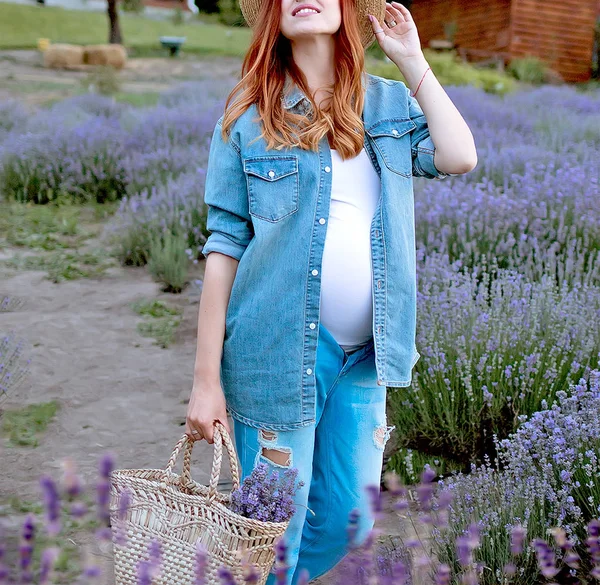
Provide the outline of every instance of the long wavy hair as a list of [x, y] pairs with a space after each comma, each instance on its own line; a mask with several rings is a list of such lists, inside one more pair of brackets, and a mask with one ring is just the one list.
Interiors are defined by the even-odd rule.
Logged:
[[[241, 79], [228, 96], [225, 108], [222, 130], [224, 140], [235, 122], [252, 104], [256, 104], [262, 123], [262, 136], [266, 141], [268, 149], [280, 149], [293, 146], [316, 151], [320, 140], [328, 135], [332, 147], [345, 159], [358, 155], [364, 144], [364, 129], [361, 116], [364, 104], [363, 76], [365, 59], [354, 0], [340, 0], [342, 20], [339, 30], [335, 34], [335, 76], [330, 98], [324, 108], [317, 107], [308, 87], [305, 76], [293, 61], [290, 41], [280, 32], [281, 4], [279, 0], [272, 2], [266, 0], [262, 2], [252, 40], [242, 66]], [[312, 108], [307, 115], [296, 114], [283, 108], [282, 98], [287, 74], [311, 102]]]

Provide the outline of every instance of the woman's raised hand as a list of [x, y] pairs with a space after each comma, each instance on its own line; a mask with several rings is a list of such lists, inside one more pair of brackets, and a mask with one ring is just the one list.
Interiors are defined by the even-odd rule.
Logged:
[[369, 15], [377, 41], [387, 56], [397, 65], [405, 59], [409, 59], [413, 57], [422, 57], [421, 43], [415, 23], [408, 9], [398, 2], [386, 3], [386, 14], [384, 23], [380, 23], [375, 16]]

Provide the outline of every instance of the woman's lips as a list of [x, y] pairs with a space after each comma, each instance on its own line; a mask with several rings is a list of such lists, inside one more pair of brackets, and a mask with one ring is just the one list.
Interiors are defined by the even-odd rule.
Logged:
[[296, 7], [292, 13], [292, 16], [298, 16], [302, 17], [309, 16], [314, 14], [318, 14], [320, 11], [315, 7], [311, 5], [301, 5]]

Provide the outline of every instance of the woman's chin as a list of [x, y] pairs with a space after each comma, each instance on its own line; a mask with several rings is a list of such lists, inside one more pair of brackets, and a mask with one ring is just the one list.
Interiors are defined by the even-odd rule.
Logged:
[[325, 38], [332, 37], [336, 31], [327, 30], [317, 26], [302, 23], [287, 34], [283, 35], [293, 42], [303, 41], [304, 42], [321, 38]]

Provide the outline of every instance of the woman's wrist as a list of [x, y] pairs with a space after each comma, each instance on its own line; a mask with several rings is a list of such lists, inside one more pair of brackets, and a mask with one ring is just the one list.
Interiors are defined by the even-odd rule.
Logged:
[[406, 80], [406, 83], [413, 95], [416, 90], [422, 79], [424, 74], [430, 66], [427, 60], [423, 54], [421, 54], [416, 56], [403, 59], [402, 61], [396, 63], [396, 65]]

